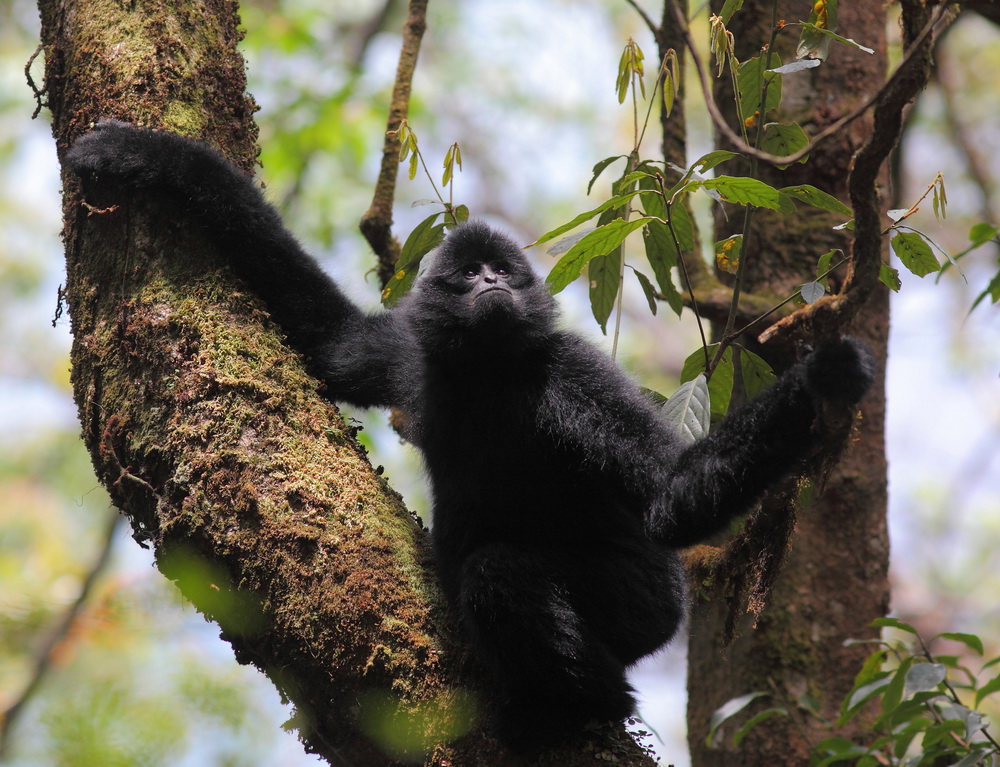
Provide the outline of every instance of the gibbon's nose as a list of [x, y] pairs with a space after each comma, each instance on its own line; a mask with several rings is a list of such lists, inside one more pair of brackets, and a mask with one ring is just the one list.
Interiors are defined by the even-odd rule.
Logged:
[[488, 266], [484, 266], [483, 278], [485, 282], [492, 284], [497, 282], [498, 277], [494, 271]]

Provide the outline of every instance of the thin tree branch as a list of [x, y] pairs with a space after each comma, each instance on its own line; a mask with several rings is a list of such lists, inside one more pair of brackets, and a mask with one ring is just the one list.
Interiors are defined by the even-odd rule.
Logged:
[[831, 329], [843, 326], [863, 305], [878, 283], [882, 260], [881, 202], [878, 182], [883, 165], [898, 143], [902, 130], [904, 109], [926, 85], [930, 76], [934, 40], [930, 33], [949, 11], [946, 5], [928, 6], [917, 0], [902, 0], [902, 16], [905, 54], [903, 61], [880, 91], [873, 115], [873, 128], [866, 143], [855, 156], [848, 184], [851, 206], [855, 214], [854, 242], [851, 261], [841, 293], [828, 296], [777, 322], [759, 336], [760, 343], [785, 338], [794, 333], [822, 338]]
[[427, 0], [410, 0], [408, 16], [403, 29], [403, 36], [395, 83], [388, 117], [380, 170], [371, 205], [361, 218], [360, 229], [372, 248], [378, 261], [377, 272], [383, 287], [394, 273], [400, 249], [399, 242], [392, 236], [392, 215], [400, 149], [399, 141], [394, 133], [408, 114], [412, 80], [426, 23]]
[[815, 150], [816, 146], [832, 136], [837, 134], [847, 125], [860, 117], [871, 107], [880, 101], [887, 92], [896, 87], [899, 82], [909, 76], [909, 70], [921, 47], [945, 12], [946, 6], [938, 6], [907, 50], [900, 64], [882, 87], [861, 105], [824, 129], [811, 139], [808, 145], [799, 151], [787, 156], [774, 155], [755, 148], [746, 143], [738, 133], [730, 127], [714, 98], [707, 71], [697, 52], [697, 48], [686, 20], [677, 5], [673, 5], [675, 19], [684, 36], [685, 44], [689, 51], [699, 79], [708, 111], [716, 127], [738, 152], [776, 165], [790, 165], [802, 159]]
[[12, 731], [24, 708], [38, 692], [50, 669], [55, 651], [68, 634], [87, 603], [99, 578], [104, 571], [110, 558], [117, 532], [124, 518], [115, 511], [106, 523], [101, 547], [82, 583], [77, 597], [54, 626], [37, 651], [32, 672], [28, 682], [17, 699], [0, 714], [0, 763], [9, 755]]

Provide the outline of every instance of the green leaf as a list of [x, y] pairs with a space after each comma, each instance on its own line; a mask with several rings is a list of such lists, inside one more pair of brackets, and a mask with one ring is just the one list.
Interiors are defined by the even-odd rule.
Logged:
[[587, 194], [589, 195], [595, 182], [607, 167], [614, 162], [620, 159], [624, 159], [627, 155], [618, 155], [609, 157], [597, 163], [593, 168], [593, 174], [587, 188]]
[[807, 58], [824, 60], [828, 57], [831, 38], [824, 33], [837, 28], [838, 18], [837, 0], [818, 0], [812, 7], [808, 22], [804, 24], [796, 50], [796, 59], [803, 59]]
[[[794, 123], [777, 123], [773, 122], [765, 125], [760, 148], [764, 151], [781, 156], [788, 156], [801, 150], [809, 144], [809, 140], [800, 126]], [[803, 163], [807, 161], [808, 155], [797, 161]], [[782, 169], [788, 165], [778, 165]]]
[[653, 175], [645, 173], [638, 179], [638, 183], [640, 190], [640, 198], [644, 212], [649, 216], [666, 220], [666, 202], [660, 188], [659, 180]]
[[829, 289], [828, 280], [828, 276], [834, 256], [842, 251], [838, 249], [834, 249], [820, 256], [817, 262], [816, 273], [816, 279]]
[[583, 269], [591, 259], [606, 255], [619, 246], [630, 233], [643, 226], [650, 220], [646, 218], [638, 218], [633, 220], [615, 219], [595, 229], [580, 240], [560, 259], [550, 272], [545, 281], [552, 293], [558, 293], [580, 276]]
[[689, 170], [703, 173], [714, 168], [720, 164], [736, 157], [740, 156], [738, 153], [726, 150], [714, 150], [702, 156], [691, 165]]
[[811, 23], [803, 23], [803, 27], [815, 33], [826, 37], [862, 51], [871, 54], [875, 53], [874, 49], [870, 48], [859, 43], [852, 39], [843, 37], [832, 32], [826, 29], [821, 28]]
[[683, 444], [690, 444], [707, 435], [709, 426], [711, 405], [707, 381], [703, 373], [694, 379], [681, 384], [661, 409], [660, 414], [664, 421], [674, 427]]
[[983, 699], [999, 691], [1000, 691], [1000, 676], [999, 676], [992, 679], [977, 690], [975, 698], [975, 705], [978, 707]]
[[981, 222], [972, 226], [969, 232], [968, 238], [972, 248], [978, 247], [994, 239], [998, 236], [998, 231], [997, 227], [986, 222]]
[[657, 284], [671, 309], [680, 317], [683, 307], [683, 300], [672, 279], [672, 268], [677, 265], [677, 254], [673, 239], [666, 225], [656, 220], [650, 221], [643, 233], [643, 242], [647, 259], [652, 267]]
[[[737, 86], [742, 119], [747, 120], [760, 111], [762, 87], [767, 84], [766, 99], [760, 120], [770, 111], [779, 107], [782, 93], [782, 75], [771, 71], [765, 71], [765, 56], [759, 55], [740, 63], [737, 73]], [[781, 65], [780, 57], [772, 52], [770, 57], [772, 69]]]
[[869, 624], [871, 627], [882, 628], [895, 628], [915, 635], [917, 632], [913, 626], [896, 618], [890, 617], [882, 617], [874, 620]]
[[927, 662], [913, 665], [907, 673], [905, 679], [903, 696], [908, 697], [915, 693], [933, 690], [946, 678], [947, 670], [943, 664]]
[[624, 194], [613, 196], [595, 208], [580, 214], [570, 221], [548, 232], [537, 239], [531, 246], [542, 244], [574, 228], [582, 223], [607, 210], [622, 207], [633, 198], [637, 191], [631, 191]]
[[719, 728], [723, 724], [744, 709], [752, 702], [758, 698], [768, 694], [764, 692], [758, 691], [734, 698], [728, 701], [715, 711], [710, 718], [708, 734], [706, 738], [706, 743], [709, 747], [713, 746], [714, 737]]
[[615, 248], [608, 254], [595, 257], [588, 262], [588, 276], [589, 294], [592, 312], [603, 333], [607, 334], [607, 322], [613, 311], [620, 285], [620, 265], [621, 253], [620, 248]]
[[884, 691], [882, 699], [882, 710], [883, 714], [889, 713], [899, 705], [903, 699], [903, 692], [905, 687], [906, 677], [915, 660], [914, 656], [908, 656], [903, 659], [898, 668], [889, 676], [890, 680]]
[[791, 199], [772, 187], [759, 180], [747, 177], [718, 176], [698, 183], [703, 187], [717, 191], [725, 201], [737, 204], [768, 208], [786, 214], [793, 213], [795, 209]]
[[914, 274], [921, 277], [939, 270], [940, 264], [927, 243], [922, 236], [914, 232], [899, 232], [891, 241], [892, 249], [905, 267]]
[[[712, 373], [712, 377], [708, 381], [708, 387], [711, 397], [711, 415], [714, 420], [719, 420], [726, 414], [731, 397], [735, 375], [732, 347], [728, 347]], [[706, 356], [704, 348], [700, 348], [687, 357], [683, 365], [680, 380], [684, 382], [690, 381], [699, 375], [703, 375], [706, 368]], [[708, 347], [710, 357], [714, 352], [717, 344], [713, 344]]]
[[740, 361], [744, 391], [748, 399], [752, 399], [775, 382], [776, 376], [772, 368], [763, 358], [743, 347], [738, 347], [740, 354]]
[[752, 717], [733, 734], [732, 742], [734, 747], [738, 747], [740, 743], [751, 730], [761, 722], [774, 716], [788, 716], [788, 711], [784, 708], [778, 707], [774, 707], [763, 710]]
[[676, 198], [669, 207], [667, 220], [677, 239], [681, 252], [688, 252], [694, 250], [695, 246], [694, 239], [694, 226], [688, 209], [683, 198]]
[[986, 289], [979, 294], [973, 303], [970, 308], [970, 314], [988, 295], [991, 299], [991, 303], [996, 304], [1000, 299], [1000, 271], [989, 283]]
[[896, 293], [901, 289], [901, 283], [898, 270], [883, 263], [880, 266], [879, 276], [878, 280]]
[[443, 211], [428, 216], [414, 228], [403, 245], [394, 275], [387, 283], [381, 295], [381, 302], [388, 307], [395, 306], [401, 298], [409, 292], [417, 276], [422, 258], [442, 242], [445, 230], [445, 223], [435, 223], [439, 217], [443, 215]]
[[647, 301], [651, 313], [655, 316], [657, 312], [656, 293], [655, 289], [648, 277], [640, 271], [633, 268], [632, 270], [639, 282]]
[[738, 270], [740, 257], [742, 252], [743, 234], [737, 234], [715, 243], [715, 259], [717, 267], [724, 272], [735, 275]]
[[728, 25], [730, 20], [735, 13], [739, 11], [742, 7], [744, 0], [725, 0], [725, 1], [719, 15], [724, 24]]
[[984, 654], [984, 647], [981, 638], [974, 634], [954, 632], [946, 632], [938, 635], [939, 638], [947, 639], [952, 641], [956, 641], [964, 644], [981, 656]]
[[781, 188], [779, 191], [795, 199], [815, 207], [848, 216], [852, 216], [852, 210], [835, 197], [811, 185], [803, 184]]
[[843, 704], [841, 713], [836, 726], [841, 727], [848, 723], [866, 702], [883, 691], [892, 681], [891, 675], [886, 672], [880, 672], [880, 674], [870, 681], [854, 689]]

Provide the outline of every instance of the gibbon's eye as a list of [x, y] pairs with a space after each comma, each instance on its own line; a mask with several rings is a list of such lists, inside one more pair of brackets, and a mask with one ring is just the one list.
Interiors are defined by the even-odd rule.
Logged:
[[494, 272], [499, 276], [509, 276], [509, 270], [507, 266], [502, 264], [500, 264], [495, 267]]
[[479, 267], [475, 265], [468, 265], [461, 270], [464, 277], [469, 280], [473, 279], [479, 275]]

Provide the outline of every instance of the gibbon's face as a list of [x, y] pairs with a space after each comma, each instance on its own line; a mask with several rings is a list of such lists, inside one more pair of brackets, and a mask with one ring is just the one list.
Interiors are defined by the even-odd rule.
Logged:
[[421, 309], [416, 311], [419, 324], [433, 326], [438, 329], [463, 327], [469, 330], [507, 332], [525, 324], [533, 330], [547, 332], [554, 307], [554, 301], [531, 267], [521, 250], [508, 238], [482, 225], [474, 223], [461, 226], [448, 235], [422, 280], [419, 289]]

